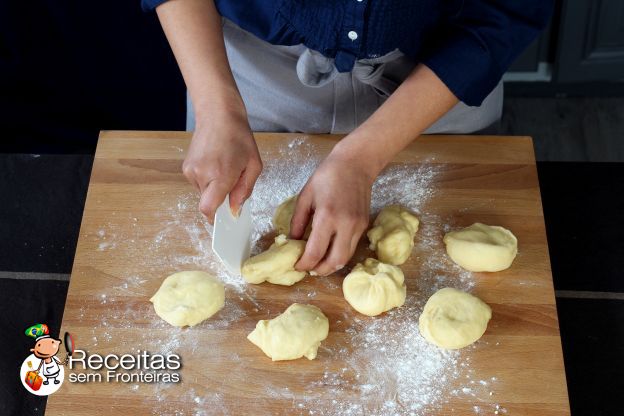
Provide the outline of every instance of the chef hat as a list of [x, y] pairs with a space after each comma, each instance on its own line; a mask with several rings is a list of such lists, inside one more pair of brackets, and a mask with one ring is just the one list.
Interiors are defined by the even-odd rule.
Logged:
[[35, 340], [37, 341], [44, 338], [50, 338], [48, 326], [45, 324], [36, 324], [26, 329], [25, 334], [30, 337], [37, 339]]

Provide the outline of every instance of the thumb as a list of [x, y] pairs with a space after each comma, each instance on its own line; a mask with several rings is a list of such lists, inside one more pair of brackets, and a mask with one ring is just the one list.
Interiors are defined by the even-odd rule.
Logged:
[[229, 196], [230, 208], [233, 214], [237, 215], [239, 212], [242, 205], [250, 196], [257, 180], [261, 172], [261, 169], [254, 166], [248, 166], [241, 174], [241, 175], [230, 192]]
[[294, 239], [302, 239], [308, 224], [312, 218], [313, 210], [311, 197], [308, 197], [309, 193], [304, 189], [297, 198], [295, 207], [290, 226], [290, 237]]

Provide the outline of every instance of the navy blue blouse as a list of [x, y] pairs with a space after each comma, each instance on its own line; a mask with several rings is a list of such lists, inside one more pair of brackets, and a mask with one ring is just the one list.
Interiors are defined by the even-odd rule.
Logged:
[[[335, 58], [335, 66], [341, 72], [349, 72], [357, 59], [379, 57], [397, 49], [413, 59], [426, 65], [439, 77], [460, 100], [469, 105], [476, 106], [492, 91], [510, 65], [546, 24], [552, 12], [553, 0], [214, 0], [219, 13], [244, 29], [273, 44], [286, 45], [304, 44], [330, 58]], [[168, 0], [142, 0], [143, 9], [150, 10]]]

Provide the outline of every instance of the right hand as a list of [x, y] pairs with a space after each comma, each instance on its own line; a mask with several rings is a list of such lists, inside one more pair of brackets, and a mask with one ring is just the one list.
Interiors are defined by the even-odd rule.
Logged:
[[230, 210], [237, 215], [243, 203], [251, 194], [256, 181], [262, 170], [262, 162], [244, 111], [233, 111], [221, 110], [218, 114], [214, 113], [208, 118], [199, 118], [182, 169], [185, 176], [198, 190], [201, 196], [199, 206], [200, 211], [206, 216], [209, 222], [213, 224], [216, 210], [223, 202], [228, 194], [230, 195]]

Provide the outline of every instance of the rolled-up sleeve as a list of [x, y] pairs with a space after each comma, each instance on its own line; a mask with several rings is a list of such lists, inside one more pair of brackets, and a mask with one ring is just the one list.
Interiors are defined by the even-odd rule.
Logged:
[[518, 56], [536, 37], [546, 25], [552, 13], [553, 0], [465, 0], [459, 12], [445, 20], [436, 32], [437, 39], [428, 45], [427, 51], [421, 61], [433, 71], [440, 78], [459, 100], [470, 106], [478, 106], [496, 86], [504, 73]]
[[145, 11], [149, 11], [153, 10], [158, 6], [161, 4], [166, 2], [168, 0], [141, 0], [141, 5], [143, 10]]

